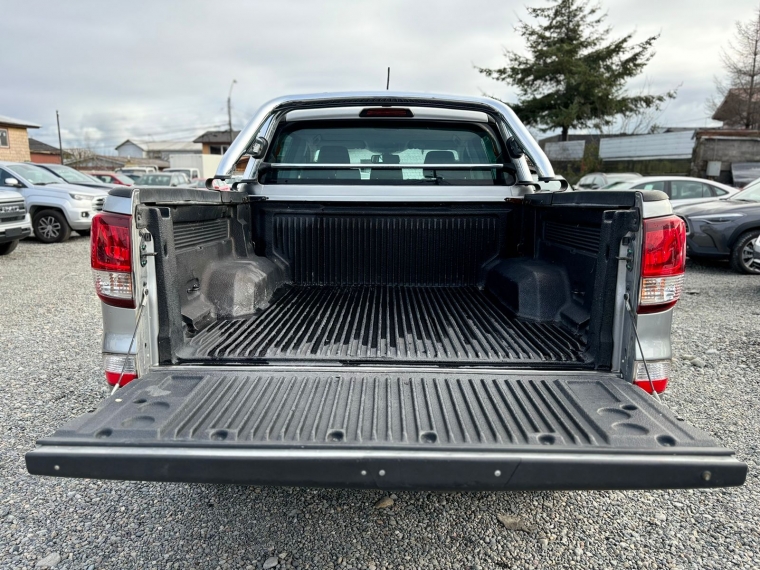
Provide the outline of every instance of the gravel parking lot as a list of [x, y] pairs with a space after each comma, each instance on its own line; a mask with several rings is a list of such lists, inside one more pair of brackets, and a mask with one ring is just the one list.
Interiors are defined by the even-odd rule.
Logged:
[[[653, 492], [398, 493], [389, 508], [374, 508], [382, 492], [173, 484], [154, 484], [37, 478], [27, 474], [22, 455], [34, 446], [34, 441], [68, 419], [92, 409], [105, 395], [100, 366], [100, 309], [91, 283], [87, 238], [75, 236], [66, 244], [46, 245], [27, 240], [11, 255], [0, 260], [0, 567], [18, 569], [55, 564], [56, 569], [147, 568], [261, 568], [277, 562], [279, 568], [521, 568], [525, 567], [632, 568], [760, 568], [760, 492], [756, 457], [760, 449], [760, 278], [737, 275], [721, 264], [688, 264], [685, 297], [678, 307], [674, 335], [677, 366], [665, 400], [682, 417], [713, 434], [751, 466], [746, 486], [728, 490]], [[499, 523], [498, 514], [513, 517], [514, 531]]]

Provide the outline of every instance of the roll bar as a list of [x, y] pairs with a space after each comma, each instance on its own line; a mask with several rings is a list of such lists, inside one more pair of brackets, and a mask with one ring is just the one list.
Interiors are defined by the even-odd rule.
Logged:
[[[377, 106], [405, 106], [428, 107], [481, 111], [494, 118], [505, 140], [513, 138], [535, 166], [541, 181], [554, 180], [555, 176], [552, 166], [543, 151], [511, 108], [503, 102], [491, 98], [381, 91], [373, 92], [330, 93], [286, 96], [271, 100], [260, 108], [232, 143], [222, 158], [214, 179], [230, 179], [236, 165], [249, 148], [263, 126], [272, 118], [272, 126], [287, 112], [300, 109]], [[516, 162], [518, 182], [533, 183], [525, 158], [512, 157]], [[380, 166], [374, 164], [363, 166], [369, 168]]]

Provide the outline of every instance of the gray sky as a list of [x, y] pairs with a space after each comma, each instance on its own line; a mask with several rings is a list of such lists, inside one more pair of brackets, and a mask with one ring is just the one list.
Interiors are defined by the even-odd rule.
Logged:
[[[127, 137], [151, 140], [189, 140], [208, 128], [226, 125], [226, 98], [232, 78], [238, 80], [233, 91], [233, 127], [240, 128], [260, 104], [276, 96], [295, 93], [385, 88], [386, 66], [392, 66], [391, 89], [466, 94], [488, 93], [509, 101], [515, 99], [511, 88], [479, 75], [472, 65], [494, 67], [503, 65], [502, 48], [521, 50], [522, 43], [512, 27], [525, 13], [524, 4], [536, 5], [541, 0], [311, 0], [122, 1], [82, 0], [3, 0], [3, 47], [0, 51], [0, 113], [44, 125], [31, 136], [56, 145], [55, 109], [61, 112], [64, 146], [87, 145], [99, 152], [107, 152]], [[719, 51], [731, 37], [735, 20], [751, 18], [759, 0], [722, 0], [719, 5], [706, 0], [602, 0], [616, 35], [635, 30], [637, 40], [660, 32], [656, 55], [642, 77], [630, 85], [635, 91], [647, 82], [654, 93], [680, 86], [678, 98], [670, 103], [656, 122], [669, 126], [701, 126], [710, 124], [704, 102], [714, 91], [713, 76], [721, 74]]]

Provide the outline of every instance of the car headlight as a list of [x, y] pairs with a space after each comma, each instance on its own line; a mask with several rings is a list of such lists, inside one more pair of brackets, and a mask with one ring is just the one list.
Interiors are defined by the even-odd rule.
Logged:
[[91, 201], [92, 197], [91, 196], [72, 193], [69, 194], [72, 199], [76, 201]]
[[746, 215], [742, 213], [727, 213], [725, 214], [715, 214], [699, 216], [692, 216], [691, 219], [696, 220], [704, 221], [710, 223], [718, 223], [729, 222]]

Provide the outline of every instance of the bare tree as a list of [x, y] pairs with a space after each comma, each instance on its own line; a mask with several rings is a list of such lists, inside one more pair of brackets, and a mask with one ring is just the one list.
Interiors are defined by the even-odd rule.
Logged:
[[726, 71], [725, 79], [715, 81], [719, 97], [708, 100], [708, 108], [715, 113], [714, 118], [730, 125], [747, 129], [758, 128], [760, 120], [760, 98], [760, 7], [758, 7], [752, 19], [745, 22], [737, 21], [733, 40], [721, 51], [721, 59]]

